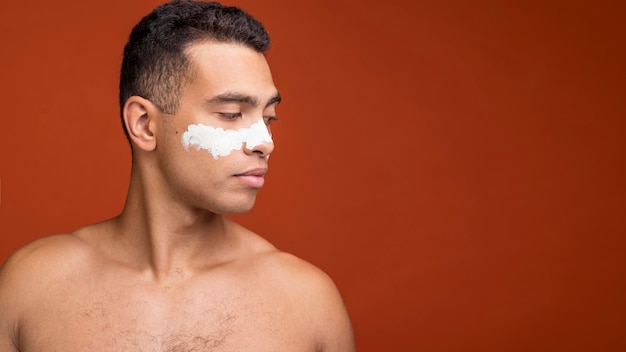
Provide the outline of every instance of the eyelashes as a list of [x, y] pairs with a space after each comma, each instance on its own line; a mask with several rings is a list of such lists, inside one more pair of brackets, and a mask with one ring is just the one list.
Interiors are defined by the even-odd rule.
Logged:
[[270, 125], [272, 121], [278, 121], [279, 119], [275, 116], [264, 116], [263, 118], [265, 122], [266, 125]]
[[[218, 113], [220, 117], [225, 119], [228, 120], [234, 120], [242, 117], [244, 115], [240, 112], [236, 112], [238, 113]], [[266, 125], [270, 125], [272, 121], [279, 121], [278, 117], [274, 116], [263, 116], [263, 119]]]
[[220, 117], [231, 120], [234, 119], [242, 117], [242, 113], [238, 112], [239, 113], [219, 113]]

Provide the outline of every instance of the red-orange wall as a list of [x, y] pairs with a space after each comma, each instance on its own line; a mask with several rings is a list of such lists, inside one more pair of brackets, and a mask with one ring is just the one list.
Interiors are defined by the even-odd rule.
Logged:
[[[272, 34], [274, 46], [268, 57], [284, 99], [274, 133], [277, 146], [267, 184], [253, 213], [236, 218], [280, 247], [320, 266], [336, 280], [352, 317], [359, 351], [626, 351], [626, 107], [625, 7], [621, 1], [348, 1], [232, 0], [261, 19]], [[62, 232], [117, 214], [122, 206], [129, 173], [129, 150], [118, 122], [117, 83], [121, 51], [132, 25], [159, 2], [155, 0], [37, 1], [4, 3], [0, 12], [0, 183], [0, 262], [21, 245], [44, 235]]]

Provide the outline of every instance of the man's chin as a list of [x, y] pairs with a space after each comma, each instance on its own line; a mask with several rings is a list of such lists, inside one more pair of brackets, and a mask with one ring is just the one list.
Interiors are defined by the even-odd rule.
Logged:
[[218, 213], [222, 215], [237, 215], [244, 214], [250, 212], [253, 208], [255, 203], [256, 202], [252, 201], [251, 202], [247, 202], [243, 203], [235, 204], [230, 205], [223, 208]]

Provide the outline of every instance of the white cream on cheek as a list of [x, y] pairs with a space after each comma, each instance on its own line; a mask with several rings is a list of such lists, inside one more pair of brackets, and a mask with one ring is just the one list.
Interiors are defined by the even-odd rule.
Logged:
[[241, 150], [245, 142], [246, 148], [250, 150], [263, 143], [274, 143], [263, 119], [261, 119], [248, 128], [243, 128], [236, 130], [225, 130], [222, 128], [217, 128], [200, 124], [192, 124], [188, 126], [187, 130], [182, 136], [182, 144], [187, 151], [191, 147], [206, 150], [216, 159], [226, 156], [237, 150]]

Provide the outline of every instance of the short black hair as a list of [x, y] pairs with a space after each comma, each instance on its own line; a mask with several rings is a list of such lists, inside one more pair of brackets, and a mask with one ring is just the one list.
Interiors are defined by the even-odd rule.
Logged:
[[[226, 6], [216, 2], [204, 2], [180, 0], [175, 0], [157, 7], [134, 27], [124, 50], [120, 79], [120, 108], [123, 119], [123, 107], [129, 97], [137, 95], [149, 100], [165, 113], [174, 114], [179, 108], [182, 91], [186, 83], [193, 78], [193, 70], [185, 51], [191, 44], [202, 41], [213, 41], [242, 44], [260, 53], [264, 53], [270, 48], [270, 36], [260, 22], [239, 8]], [[128, 138], [128, 131], [123, 123], [125, 133]]]

